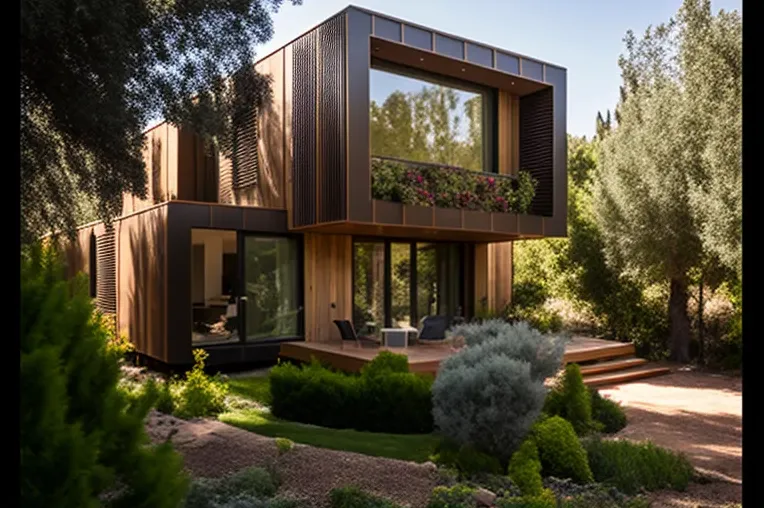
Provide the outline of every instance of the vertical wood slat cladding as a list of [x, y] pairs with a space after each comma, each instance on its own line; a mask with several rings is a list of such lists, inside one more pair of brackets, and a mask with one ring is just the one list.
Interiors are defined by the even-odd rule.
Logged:
[[346, 158], [345, 141], [346, 137], [345, 118], [346, 104], [345, 81], [345, 15], [339, 15], [318, 27], [319, 37], [320, 65], [319, 78], [319, 120], [321, 136], [321, 143], [318, 187], [319, 191], [319, 222], [343, 220], [346, 216]]
[[317, 107], [316, 84], [317, 64], [316, 55], [317, 31], [315, 30], [297, 39], [293, 44], [292, 73], [293, 77], [292, 90], [293, 171], [294, 175], [293, 188], [293, 221], [295, 227], [316, 224], [316, 123]]
[[106, 227], [104, 233], [96, 238], [97, 261], [96, 302], [96, 306], [101, 312], [109, 314], [116, 314], [117, 308], [116, 273], [117, 269], [116, 262], [116, 246], [114, 229], [111, 225]]
[[475, 276], [475, 309], [480, 310], [484, 305], [486, 310], [500, 312], [512, 301], [512, 242], [500, 242], [487, 244], [483, 243], [475, 245]]
[[549, 216], [553, 215], [553, 109], [553, 91], [551, 87], [520, 98], [519, 122], [520, 126], [519, 153], [520, 169], [529, 171], [538, 183], [535, 195], [529, 211], [531, 215]]
[[304, 271], [305, 341], [312, 342], [340, 341], [340, 337], [334, 319], [352, 319], [352, 235], [316, 234], [306, 233], [304, 237]]

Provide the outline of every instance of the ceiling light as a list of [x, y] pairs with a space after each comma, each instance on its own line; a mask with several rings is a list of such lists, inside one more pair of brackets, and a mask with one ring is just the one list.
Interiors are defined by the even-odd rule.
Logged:
[[464, 72], [467, 70], [464, 68], [462, 68], [461, 71]]
[[513, 81], [512, 80], [511, 85], [514, 85], [516, 83]]
[[424, 61], [424, 58], [422, 57], [420, 57], [420, 61]]

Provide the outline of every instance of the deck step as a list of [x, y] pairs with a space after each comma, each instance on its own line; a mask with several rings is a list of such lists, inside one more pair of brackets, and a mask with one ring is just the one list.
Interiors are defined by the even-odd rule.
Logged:
[[602, 361], [594, 364], [580, 366], [580, 369], [583, 376], [592, 376], [609, 372], [623, 370], [644, 365], [648, 363], [647, 360], [640, 358], [625, 358], [606, 361]]
[[633, 343], [619, 343], [615, 342], [611, 345], [603, 346], [598, 346], [590, 348], [578, 348], [567, 350], [564, 355], [564, 363], [579, 363], [600, 360], [608, 360], [625, 357], [634, 356], [636, 352], [635, 347]]
[[589, 386], [600, 386], [612, 384], [623, 383], [666, 374], [670, 373], [670, 369], [666, 367], [655, 366], [648, 364], [641, 366], [597, 375], [585, 376], [584, 383]]

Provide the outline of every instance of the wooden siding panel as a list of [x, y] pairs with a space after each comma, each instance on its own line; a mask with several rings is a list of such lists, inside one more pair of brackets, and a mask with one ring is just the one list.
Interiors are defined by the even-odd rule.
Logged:
[[284, 186], [284, 168], [285, 162], [284, 139], [284, 66], [283, 50], [279, 50], [258, 65], [258, 72], [271, 78], [271, 100], [263, 106], [259, 116], [259, 130], [261, 134], [258, 138], [259, 178], [256, 197], [257, 205], [262, 207], [283, 209], [286, 205]]
[[116, 249], [119, 253], [119, 275], [117, 282], [119, 294], [118, 320], [120, 329], [127, 335], [138, 351], [161, 361], [167, 361], [166, 326], [165, 272], [166, 264], [165, 252], [166, 242], [166, 207], [160, 207], [120, 220]]
[[97, 266], [96, 271], [97, 275], [96, 286], [97, 295], [96, 298], [96, 306], [103, 314], [114, 314], [117, 312], [116, 303], [117, 298], [116, 267], [116, 242], [114, 229], [113, 225], [108, 225], [105, 230], [104, 233], [96, 237], [96, 245], [97, 249], [96, 260]]
[[293, 102], [292, 95], [292, 79], [293, 75], [292, 60], [292, 45], [285, 47], [283, 65], [284, 73], [284, 85], [283, 96], [284, 104], [283, 111], [284, 127], [283, 144], [284, 156], [285, 204], [287, 211], [287, 223], [290, 230], [293, 226], [293, 146], [292, 123], [292, 106]]
[[500, 312], [511, 302], [512, 296], [512, 242], [502, 242], [487, 244], [475, 244], [475, 309], [479, 311], [484, 308], [489, 311]]
[[304, 265], [305, 337], [306, 341], [326, 342], [341, 340], [333, 320], [338, 319], [352, 319], [352, 237], [348, 235], [304, 234]]

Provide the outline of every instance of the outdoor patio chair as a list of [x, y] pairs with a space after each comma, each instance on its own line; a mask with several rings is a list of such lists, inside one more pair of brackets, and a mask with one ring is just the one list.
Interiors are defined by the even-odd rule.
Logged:
[[349, 320], [333, 320], [338, 329], [342, 340], [341, 343], [341, 347], [344, 348], [344, 344], [349, 341], [355, 342], [357, 347], [362, 347], [363, 343], [378, 345], [380, 344], [380, 340], [374, 337], [359, 335], [357, 334], [353, 325]]
[[450, 319], [446, 316], [437, 315], [425, 317], [422, 323], [422, 328], [417, 337], [417, 344], [443, 344], [448, 343], [446, 335]]

